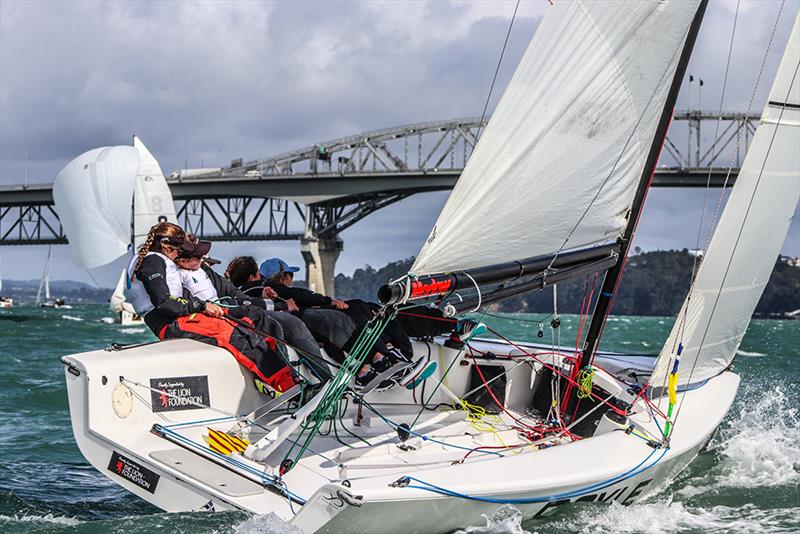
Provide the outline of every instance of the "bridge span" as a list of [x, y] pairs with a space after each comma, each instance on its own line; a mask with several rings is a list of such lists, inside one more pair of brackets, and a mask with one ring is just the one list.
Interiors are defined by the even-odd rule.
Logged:
[[[300, 240], [310, 287], [332, 294], [335, 262], [343, 246], [340, 233], [373, 212], [418, 193], [452, 190], [473, 150], [484, 124], [477, 117], [409, 125], [367, 132], [320, 143], [267, 158], [251, 161], [235, 160], [224, 168], [180, 170], [167, 177], [182, 227], [207, 239], [221, 241], [263, 240]], [[759, 119], [739, 113], [710, 114], [698, 111], [684, 111], [675, 114], [653, 182], [653, 187], [705, 187], [708, 179], [713, 187], [731, 186]], [[0, 187], [0, 245], [67, 244], [53, 202], [51, 184]], [[702, 137], [702, 125], [718, 134], [712, 140]]]

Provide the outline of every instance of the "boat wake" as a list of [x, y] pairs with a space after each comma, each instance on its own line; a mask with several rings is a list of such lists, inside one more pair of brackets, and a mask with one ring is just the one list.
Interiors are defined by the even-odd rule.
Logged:
[[656, 534], [688, 531], [705, 532], [772, 532], [796, 532], [795, 528], [791, 524], [799, 508], [761, 509], [752, 504], [732, 507], [726, 506], [716, 506], [705, 508], [667, 499], [652, 503], [623, 506], [615, 502], [600, 512], [595, 508], [580, 514], [577, 522], [580, 526], [577, 532], [596, 533], [641, 533]]
[[483, 515], [486, 520], [486, 525], [482, 527], [476, 526], [457, 531], [455, 534], [532, 534], [522, 527], [522, 515], [520, 511], [512, 505], [502, 505], [490, 516]]
[[779, 486], [800, 483], [800, 412], [795, 401], [790, 400], [782, 386], [768, 388], [748, 389], [739, 403], [741, 409], [720, 432], [712, 445], [722, 458], [719, 468], [722, 472], [716, 482], [724, 486], [743, 488]]
[[[790, 501], [781, 501], [779, 496], [800, 483], [800, 411], [785, 391], [790, 388], [785, 383], [776, 387], [771, 383], [768, 388], [755, 385], [743, 389], [735, 408], [709, 446], [674, 483], [641, 502], [628, 506], [613, 503], [609, 506], [589, 505], [572, 513], [557, 514], [550, 520], [525, 522], [524, 527], [556, 532], [607, 533], [613, 532], [654, 534], [683, 531], [720, 532], [797, 532], [796, 518], [800, 508]], [[752, 490], [757, 489], [759, 494], [774, 496], [774, 507], [766, 508], [752, 503]], [[495, 530], [476, 529], [463, 531], [470, 534], [477, 532], [523, 532], [503, 528]], [[722, 499], [727, 505], [710, 505]]]
[[303, 531], [296, 528], [281, 519], [275, 514], [271, 512], [264, 515], [256, 515], [251, 517], [234, 527], [233, 532], [236, 534], [303, 534]]
[[61, 315], [61, 319], [75, 321], [79, 321], [81, 322], [85, 320], [83, 318], [70, 315]]

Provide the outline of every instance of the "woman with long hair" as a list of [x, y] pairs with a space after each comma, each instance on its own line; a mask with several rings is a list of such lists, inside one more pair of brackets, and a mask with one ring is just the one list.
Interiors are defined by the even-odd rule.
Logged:
[[211, 302], [199, 299], [184, 291], [180, 271], [175, 262], [186, 239], [184, 230], [172, 223], [161, 222], [150, 229], [146, 240], [129, 264], [130, 283], [125, 292], [126, 299], [143, 318], [148, 327], [161, 339], [176, 338], [190, 338], [227, 349], [240, 363], [254, 373], [259, 379], [278, 392], [285, 391], [296, 384], [292, 372], [275, 350], [274, 340], [261, 337], [251, 330], [225, 318], [225, 309]]

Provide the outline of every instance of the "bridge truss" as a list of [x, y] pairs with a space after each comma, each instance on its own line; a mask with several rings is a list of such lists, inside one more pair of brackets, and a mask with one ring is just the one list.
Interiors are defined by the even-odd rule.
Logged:
[[[186, 230], [208, 239], [217, 241], [335, 239], [342, 232], [371, 213], [420, 192], [449, 190], [453, 187], [473, 151], [481, 129], [486, 125], [477, 118], [415, 124], [363, 133], [321, 143], [268, 158], [250, 161], [234, 160], [226, 168], [176, 171], [168, 178], [180, 223]], [[709, 178], [712, 186], [732, 185], [740, 163], [759, 120], [739, 113], [710, 114], [697, 111], [675, 113], [653, 184], [657, 187], [704, 187]], [[0, 245], [63, 244], [67, 242], [53, 205], [51, 185], [24, 187], [17, 186], [0, 188]], [[715, 139], [707, 140], [709, 130], [719, 132]]]

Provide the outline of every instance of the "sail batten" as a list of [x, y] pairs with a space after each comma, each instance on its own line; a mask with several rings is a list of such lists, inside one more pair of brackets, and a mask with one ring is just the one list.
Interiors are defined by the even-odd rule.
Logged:
[[627, 226], [630, 207], [688, 30], [701, 1], [667, 2], [652, 1], [559, 2], [546, 14], [467, 165], [411, 270], [416, 276], [483, 267], [527, 257], [541, 256], [615, 240]]

